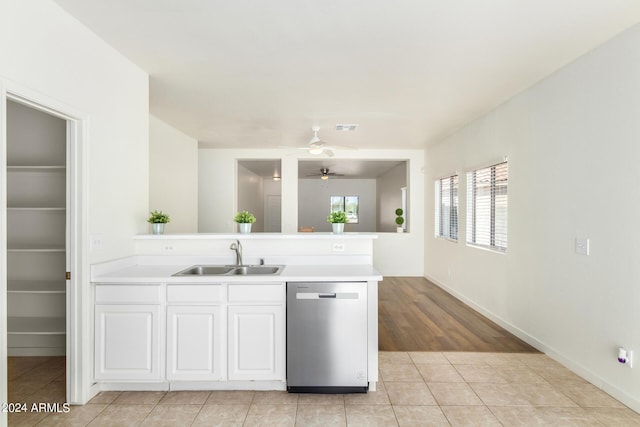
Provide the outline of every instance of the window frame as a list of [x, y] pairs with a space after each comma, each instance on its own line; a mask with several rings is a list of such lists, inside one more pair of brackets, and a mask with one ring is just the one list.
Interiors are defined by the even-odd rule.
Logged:
[[[337, 211], [344, 211], [347, 215], [347, 224], [359, 224], [359, 215], [360, 217], [359, 208], [359, 196], [330, 196], [330, 213]], [[347, 199], [351, 199], [353, 204], [353, 199], [355, 199], [355, 211], [350, 216], [346, 209], [347, 205]], [[337, 205], [337, 209], [334, 209], [334, 201], [338, 201]]]
[[[435, 180], [435, 237], [458, 243], [459, 238], [459, 180], [460, 182], [459, 174], [456, 173], [451, 175]], [[444, 233], [444, 223], [443, 198], [443, 184], [448, 181], [449, 190], [449, 203], [448, 234]], [[455, 233], [451, 233], [453, 228], [455, 228]]]
[[[466, 240], [467, 245], [485, 249], [500, 253], [507, 253], [508, 247], [508, 205], [509, 169], [508, 160], [507, 160], [488, 166], [480, 168], [467, 172], [467, 197]], [[479, 175], [489, 177], [489, 203], [488, 208], [489, 212], [488, 221], [488, 230], [486, 230], [489, 240], [489, 244], [482, 243], [478, 243], [478, 192], [479, 186], [477, 181]], [[497, 217], [496, 200], [497, 196], [505, 196], [504, 203], [503, 226], [497, 227]], [[506, 178], [498, 180], [498, 169], [505, 167], [504, 171], [499, 171]], [[500, 243], [504, 240], [504, 246]]]

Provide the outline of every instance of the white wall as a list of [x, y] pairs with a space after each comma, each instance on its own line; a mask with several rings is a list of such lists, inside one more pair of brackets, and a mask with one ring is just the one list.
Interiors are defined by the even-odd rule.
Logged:
[[87, 115], [89, 119], [88, 141], [89, 161], [87, 168], [89, 176], [88, 233], [102, 235], [102, 248], [90, 254], [90, 263], [130, 254], [132, 250], [131, 235], [147, 231], [148, 182], [148, 76], [50, 0], [26, 0], [21, 2], [5, 1], [0, 2], [0, 79], [19, 85], [65, 104]]
[[260, 232], [264, 231], [264, 191], [263, 178], [241, 165], [238, 165], [238, 175], [237, 179], [238, 191], [238, 200], [237, 211], [243, 211], [245, 210], [251, 213], [256, 217], [256, 221], [252, 226], [252, 232]]
[[[287, 233], [296, 233], [298, 228], [298, 159], [311, 159], [310, 155], [284, 150], [263, 150], [199, 149], [199, 232], [235, 232], [233, 220], [237, 199], [234, 186], [229, 184], [235, 179], [237, 159], [281, 159], [282, 217], [282, 232]], [[379, 233], [379, 238], [373, 242], [374, 266], [384, 275], [411, 276], [422, 276], [424, 272], [424, 189], [424, 150], [356, 150], [336, 153], [337, 158], [374, 160], [379, 159], [396, 159], [409, 161], [409, 180], [410, 194], [409, 215], [413, 220], [410, 233]]]
[[[73, 283], [83, 288], [81, 295], [89, 295], [88, 269], [90, 263], [121, 257], [133, 253], [132, 235], [147, 231], [148, 187], [148, 76], [50, 0], [32, 0], [16, 1], [0, 0], [0, 86], [13, 92], [48, 100], [68, 111], [73, 110], [86, 119], [82, 151], [86, 154], [86, 172], [84, 210], [86, 221], [82, 226], [80, 240], [87, 245], [78, 248], [85, 275], [81, 278], [75, 278]], [[0, 354], [0, 402], [6, 402], [6, 350], [2, 344]], [[85, 323], [77, 342], [85, 352], [89, 352], [93, 341], [89, 325]], [[72, 378], [89, 380], [91, 355], [85, 353], [81, 376]], [[101, 235], [102, 246], [89, 253], [89, 235]], [[82, 396], [72, 396], [73, 401], [87, 399], [90, 384], [87, 380], [80, 387]], [[0, 311], [4, 312], [4, 293], [0, 298]], [[4, 270], [0, 290], [5, 290]], [[82, 318], [88, 322], [91, 315], [85, 312]]]
[[[377, 224], [376, 228], [378, 231], [391, 232], [396, 232], [397, 225], [395, 222], [396, 217], [395, 212], [397, 208], [402, 208], [402, 199], [401, 188], [407, 187], [407, 166], [405, 162], [388, 171], [377, 179]], [[410, 231], [410, 225], [408, 220], [407, 225]]]
[[326, 221], [330, 211], [330, 196], [359, 196], [359, 222], [345, 224], [345, 232], [376, 232], [376, 179], [347, 179], [331, 178], [327, 180], [316, 179], [299, 179], [299, 192], [298, 221], [300, 226], [314, 227], [316, 232], [332, 232], [332, 225]]
[[165, 228], [165, 233], [197, 233], [198, 196], [198, 144], [197, 140], [186, 135], [152, 115], [149, 118], [149, 211], [160, 210], [170, 215], [170, 221]]
[[[640, 371], [620, 366], [616, 361], [617, 347], [623, 344], [640, 355], [640, 285], [640, 247], [635, 239], [640, 233], [640, 199], [638, 195], [640, 146], [640, 26], [636, 27], [576, 61], [429, 150], [426, 155], [426, 219], [425, 275], [498, 321], [636, 410], [640, 411]], [[509, 160], [509, 241], [506, 255], [465, 246], [466, 193], [464, 171], [500, 160], [506, 154]], [[433, 180], [455, 171], [461, 174], [460, 243], [454, 243], [433, 238], [434, 207]], [[575, 237], [591, 239], [591, 255], [585, 256], [574, 253]]]

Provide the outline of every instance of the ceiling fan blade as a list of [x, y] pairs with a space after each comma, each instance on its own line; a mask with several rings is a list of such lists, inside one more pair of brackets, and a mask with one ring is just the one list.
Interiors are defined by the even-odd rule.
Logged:
[[323, 153], [327, 155], [329, 157], [333, 157], [334, 155], [334, 151], [330, 149], [326, 148], [323, 151]]
[[338, 150], [357, 150], [357, 148], [348, 146], [338, 145], [331, 144], [330, 146], [326, 146], [324, 147], [325, 149]]
[[285, 149], [290, 149], [303, 150], [307, 150], [310, 148], [307, 146], [290, 146], [280, 145], [276, 148]]

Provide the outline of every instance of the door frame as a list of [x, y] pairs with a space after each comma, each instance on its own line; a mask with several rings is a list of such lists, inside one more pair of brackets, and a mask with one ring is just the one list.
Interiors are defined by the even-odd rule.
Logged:
[[[71, 273], [70, 280], [67, 280], [66, 306], [66, 402], [73, 404], [84, 404], [90, 396], [90, 382], [92, 365], [91, 316], [90, 306], [91, 298], [89, 282], [88, 249], [86, 244], [88, 209], [88, 178], [87, 173], [89, 116], [55, 99], [7, 80], [0, 80], [0, 182], [5, 183], [7, 178], [6, 157], [7, 138], [6, 125], [7, 99], [63, 119], [67, 121], [67, 234], [68, 238], [66, 250], [67, 271]], [[0, 317], [0, 385], [0, 402], [8, 402], [7, 377], [7, 319], [5, 315]], [[1, 312], [6, 313], [7, 295], [7, 260], [5, 255], [0, 263], [0, 304]], [[7, 245], [7, 216], [3, 214], [0, 226], [0, 249], [6, 255]], [[2, 185], [0, 191], [0, 204], [4, 209], [7, 205], [6, 185]], [[0, 413], [0, 425], [6, 416]]]

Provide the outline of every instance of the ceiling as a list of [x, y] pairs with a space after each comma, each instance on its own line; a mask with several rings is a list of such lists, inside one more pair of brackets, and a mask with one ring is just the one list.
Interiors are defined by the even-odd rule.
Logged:
[[[150, 75], [150, 113], [198, 140], [203, 147], [263, 148], [304, 145], [312, 138], [311, 126], [321, 126], [320, 137], [328, 143], [362, 148], [422, 148], [439, 140], [634, 24], [640, 21], [640, 0], [410, 0], [395, 2], [384, 0], [353, 1], [335, 0], [275, 0], [262, 2], [246, 0], [54, 0]], [[359, 123], [357, 132], [338, 132], [333, 129], [337, 123]]]
[[308, 176], [311, 175], [317, 175], [321, 174], [321, 169], [325, 168], [329, 169], [329, 172], [344, 175], [337, 177], [330, 177], [330, 179], [374, 179], [387, 172], [394, 167], [406, 161], [392, 160], [357, 160], [324, 159], [322, 160], [302, 160], [298, 162], [298, 177], [302, 179], [310, 179], [319, 178], [319, 176]]
[[262, 159], [260, 160], [238, 160], [238, 165], [244, 167], [253, 173], [261, 177], [266, 178], [277, 176], [277, 177], [281, 177], [281, 162], [279, 159], [267, 160]]
[[[313, 175], [320, 174], [322, 168], [327, 168], [331, 172], [343, 175], [339, 177], [330, 177], [330, 179], [374, 179], [407, 160], [373, 160], [351, 159], [347, 160], [343, 159], [323, 159], [319, 160], [298, 160], [298, 178], [303, 179], [307, 178], [314, 179], [308, 175]], [[238, 164], [246, 168], [257, 175], [266, 178], [270, 178], [274, 176], [281, 176], [281, 160], [266, 160], [262, 159], [258, 160], [250, 159], [252, 160], [238, 160]]]

